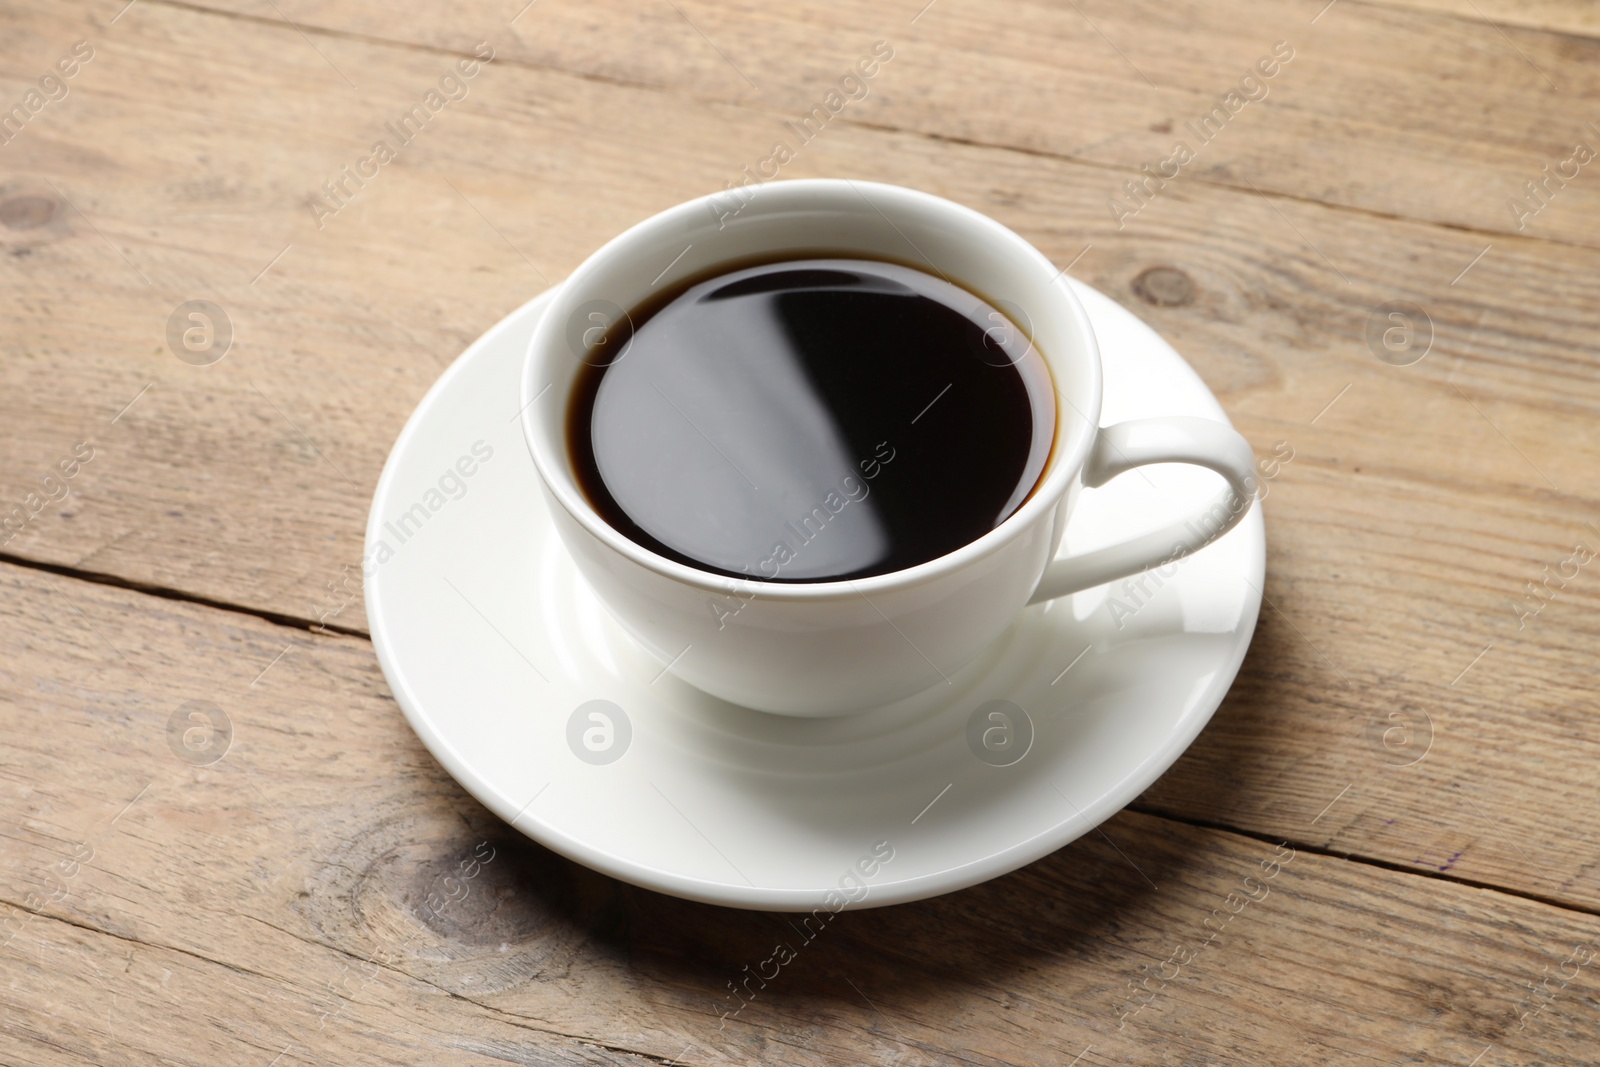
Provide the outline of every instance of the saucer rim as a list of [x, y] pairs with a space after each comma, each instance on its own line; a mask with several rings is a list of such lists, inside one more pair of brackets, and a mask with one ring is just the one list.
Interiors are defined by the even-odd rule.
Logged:
[[[1211, 682], [1192, 701], [1195, 708], [1185, 728], [1164, 734], [1150, 752], [1112, 786], [1069, 817], [981, 858], [903, 879], [873, 882], [863, 900], [845, 903], [845, 909], [863, 909], [912, 902], [968, 888], [1027, 866], [1075, 840], [1126, 807], [1175, 763], [1210, 721], [1236, 679], [1259, 623], [1265, 567], [1265, 527], [1260, 500], [1237, 526], [1261, 547], [1250, 556], [1247, 578], [1254, 594], [1246, 596], [1229, 661], [1213, 671]], [[763, 887], [672, 872], [596, 847], [528, 812], [532, 800], [518, 804], [474, 772], [460, 752], [434, 725], [392, 654], [382, 585], [373, 574], [364, 583], [368, 627], [380, 668], [408, 724], [434, 757], [460, 786], [509, 826], [559, 855], [631, 885], [703, 903], [750, 910], [812, 912], [833, 885], [810, 889]], [[480, 352], [554, 300], [556, 285], [520, 305], [473, 341], [428, 389], [393, 442], [372, 499], [364, 547], [380, 540], [385, 504], [405, 448], [418, 433], [439, 398]], [[1116, 305], [1112, 299], [1074, 278], [1069, 282]]]

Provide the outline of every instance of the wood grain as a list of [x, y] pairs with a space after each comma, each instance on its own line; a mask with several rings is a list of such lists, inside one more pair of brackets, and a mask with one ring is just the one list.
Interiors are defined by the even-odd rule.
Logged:
[[[762, 151], [781, 115], [497, 62], [320, 231], [306, 205], [310, 193], [441, 75], [447, 56], [342, 38], [331, 60], [364, 74], [357, 94], [291, 28], [158, 5], [111, 28], [70, 95], [8, 147], [5, 204], [38, 198], [52, 210], [44, 223], [4, 229], [4, 499], [23, 505], [82, 441], [95, 449], [65, 490], [0, 552], [278, 616], [360, 630], [365, 624], [345, 581], [357, 563], [367, 503], [391, 440], [432, 380], [476, 334], [632, 221], [712, 186]], [[1241, 684], [1201, 743], [1150, 795], [1151, 809], [1420, 867], [1435, 854], [1450, 876], [1600, 907], [1592, 856], [1600, 842], [1594, 812], [1588, 740], [1596, 627], [1594, 568], [1582, 569], [1533, 620], [1519, 620], [1514, 605], [1581, 541], [1600, 549], [1596, 416], [1600, 409], [1593, 322], [1600, 252], [1543, 240], [1483, 235], [1200, 184], [1169, 190], [1119, 232], [1099, 211], [1108, 172], [1070, 161], [851, 126], [827, 129], [794, 164], [793, 176], [847, 174], [926, 187], [994, 214], [1090, 282], [1138, 308], [1192, 360], [1263, 455], [1284, 441], [1295, 455], [1269, 486], [1269, 608]], [[179, 301], [204, 297], [225, 307], [237, 339], [221, 363], [190, 367], [166, 349], [165, 322]], [[1377, 305], [1397, 298], [1421, 303], [1432, 319], [1432, 349], [1411, 367], [1379, 363], [1364, 338]], [[1427, 715], [1436, 749], [1401, 774], [1380, 738], [1406, 707]], [[1193, 296], [1166, 306], [1147, 283], [1151, 270], [1179, 272]], [[20, 40], [67, 39], [55, 17], [27, 16]], [[1349, 802], [1315, 825], [1308, 821], [1347, 785]], [[1539, 765], [1540, 790], [1525, 789], [1530, 759]]]
[[[0, 516], [22, 526], [0, 540], [0, 1062], [1020, 1063], [1590, 1063], [1597, 1036], [1595, 966], [1573, 947], [1600, 944], [1594, 730], [1600, 572], [1573, 550], [1600, 551], [1599, 186], [1587, 167], [1519, 230], [1505, 200], [1600, 120], [1593, 10], [1560, 0], [1231, 0], [1207, 5], [974, 3], [899, 6], [467, 0], [438, 11], [350, 0], [258, 6], [120, 1], [9, 10], [0, 44], [0, 102], [17, 103], [82, 40], [94, 53], [0, 150]], [[720, 1028], [730, 982], [787, 936], [784, 918], [691, 905], [609, 881], [521, 840], [453, 784], [403, 724], [374, 661], [353, 580], [366, 510], [389, 445], [427, 387], [471, 339], [636, 220], [740, 177], [881, 38], [896, 54], [781, 175], [848, 176], [923, 187], [987, 212], [1150, 321], [1192, 361], [1263, 456], [1293, 454], [1268, 482], [1268, 603], [1238, 684], [1199, 741], [1128, 813], [1025, 871], [941, 900], [850, 915]], [[1119, 225], [1107, 204], [1281, 37], [1297, 54], [1183, 173]], [[496, 56], [333, 216], [311, 205], [481, 40]], [[191, 366], [168, 344], [169, 317], [196, 298], [222, 306], [234, 338], [220, 362]], [[192, 699], [225, 707], [235, 732], [219, 762], [194, 767], [169, 745], [172, 714]], [[1371, 340], [1394, 300], [1411, 302], [1416, 363], [1383, 363]], [[1300, 851], [1213, 941], [1207, 939], [1283, 840]], [[440, 906], [441, 887], [470, 869], [467, 893]]]
[[[56, 198], [47, 225], [6, 233], [13, 281], [6, 312], [20, 339], [5, 369], [21, 408], [8, 423], [7, 499], [21, 499], [75, 441], [99, 433], [107, 457], [75, 483], [71, 521], [41, 514], [5, 551], [313, 618], [331, 580], [359, 556], [360, 519], [388, 444], [424, 388], [472, 336], [625, 225], [708, 184], [705, 178], [763, 141], [771, 116], [732, 108], [710, 112], [653, 93], [492, 66], [467, 105], [493, 109], [443, 114], [422, 142], [322, 231], [315, 230], [304, 198], [391, 113], [337, 114], [324, 128], [275, 130], [270, 152], [257, 135], [185, 133], [176, 113], [163, 149], [129, 145], [119, 179], [58, 186], [98, 223]], [[1469, 234], [1200, 187], [1164, 196], [1120, 233], [1095, 216], [1098, 169], [897, 135], [838, 129], [795, 164], [804, 174], [841, 173], [922, 183], [996, 214], [1064, 263], [1085, 250], [1077, 273], [1139, 307], [1186, 351], [1257, 439], [1301, 425], [1353, 380], [1352, 400], [1398, 390], [1419, 421], [1395, 448], [1427, 480], [1446, 470], [1477, 483], [1484, 463], [1498, 480], [1523, 486], [1539, 477], [1513, 450], [1456, 447], [1472, 398], [1550, 477], [1582, 494], [1590, 461], [1593, 351], [1585, 307], [1595, 294], [1593, 254], [1544, 242], [1501, 241], [1454, 286], [1449, 283], [1485, 249]], [[173, 24], [162, 41], [184, 85], [226, 111], [315, 112], [324, 86], [267, 106], [230, 61], [206, 66], [210, 34], [234, 34], [218, 52], [261, 47], [241, 68], [269, 67], [286, 31], [157, 7]], [[164, 348], [165, 317], [180, 299], [207, 292], [232, 310], [238, 347], [218, 366], [189, 369]], [[1398, 296], [1425, 301], [1435, 321], [1435, 352], [1417, 368], [1386, 369], [1359, 342], [1374, 304]], [[94, 117], [75, 137], [91, 143], [124, 123], [150, 122], [148, 102], [177, 96], [177, 83], [127, 84], [131, 71], [106, 77], [122, 94], [62, 117], [58, 125]], [[1147, 268], [1172, 265], [1194, 279], [1196, 299], [1182, 308], [1149, 308], [1133, 285]], [[653, 188], [596, 186], [602, 175], [632, 167], [651, 128], [675, 131], [652, 165]], [[191, 178], [199, 200], [176, 197], [166, 159], [171, 152], [217, 153], [233, 152]], [[71, 144], [41, 136], [10, 148], [40, 172], [71, 159]], [[492, 144], [491, 130], [536, 107], [549, 111], [529, 144]], [[426, 87], [435, 59], [369, 48]], [[56, 312], [95, 285], [96, 315], [62, 322]], [[159, 284], [148, 285], [99, 234], [111, 233]], [[239, 221], [271, 203], [246, 232], [270, 231], [242, 250]], [[322, 60], [304, 48], [293, 79], [308, 79]], [[150, 451], [115, 445], [117, 436], [146, 438]], [[70, 357], [73, 375], [60, 375], [51, 356]], [[375, 307], [355, 293], [391, 293]], [[356, 605], [336, 621], [361, 626]], [[1361, 447], [1359, 435], [1345, 434], [1338, 447]], [[272, 488], [271, 501], [244, 488]]]
[[[379, 0], [285, 0], [282, 17], [342, 34], [468, 53], [478, 40], [493, 40], [505, 61], [672, 92], [697, 100], [763, 105], [793, 120], [810, 111], [879, 39], [895, 48], [895, 58], [835, 120], [1093, 162], [1117, 170], [1094, 202], [1110, 218], [1109, 200], [1143, 163], [1156, 169], [1181, 139], [1195, 154], [1179, 181], [1219, 184], [1500, 233], [1527, 233], [1594, 246], [1600, 243], [1600, 185], [1586, 169], [1553, 189], [1550, 207], [1531, 217], [1513, 212], [1508, 202], [1571, 156], [1576, 141], [1600, 152], [1595, 102], [1600, 96], [1600, 41], [1593, 36], [1593, 5], [1433, 0], [1421, 5], [1342, 0], [1235, 0], [1202, 3], [1114, 2], [898, 3], [892, 6], [811, 0], [757, 9], [734, 0], [671, 5], [645, 0], [544, 0], [525, 10], [523, 0], [475, 0], [398, 19]], [[1282, 41], [1295, 56], [1260, 87], [1215, 136], [1187, 132]], [[331, 57], [347, 49], [351, 67], [360, 67], [359, 48], [336, 39], [323, 42]], [[228, 0], [214, 8], [271, 20], [274, 13]]]
[[38, 1064], [74, 1062], [171, 1065], [336, 1063], [387, 1065], [428, 1063], [592, 1067], [647, 1067], [662, 1061], [564, 1036], [447, 995], [396, 969], [374, 971], [369, 962], [285, 937], [277, 944], [269, 974], [121, 937], [72, 923], [41, 917], [30, 920], [23, 935], [2, 950], [4, 1028], [0, 1030], [0, 1053], [8, 1062]]
[[1447, 13], [1469, 20], [1487, 20], [1500, 25], [1511, 25], [1589, 37], [1600, 36], [1600, 11], [1584, 0], [1500, 0], [1496, 2], [1473, 0], [1368, 0], [1373, 2], [1425, 11]]
[[[1015, 875], [932, 902], [845, 914], [734, 1014], [725, 987], [795, 934], [782, 915], [734, 912], [639, 891], [572, 865], [509, 831], [448, 779], [403, 722], [363, 638], [308, 635], [249, 616], [0, 565], [0, 639], [15, 650], [0, 707], [5, 833], [0, 839], [0, 912], [11, 938], [0, 951], [1, 1055], [22, 1062], [407, 1062], [634, 1063], [637, 1056], [685, 1064], [885, 1062], [929, 1064], [1256, 1062], [1466, 1062], [1491, 1047], [1486, 1063], [1584, 1064], [1600, 1035], [1592, 952], [1600, 952], [1600, 918], [1547, 904], [1130, 813]], [[194, 767], [169, 749], [169, 718], [184, 700], [212, 700], [232, 721], [232, 741], [216, 762]], [[1527, 987], [1560, 970], [1567, 978], [1536, 999]]]

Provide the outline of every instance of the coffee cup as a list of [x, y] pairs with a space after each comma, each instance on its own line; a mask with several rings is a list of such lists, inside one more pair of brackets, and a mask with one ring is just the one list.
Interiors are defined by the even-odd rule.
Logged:
[[[1254, 456], [1247, 442], [1226, 424], [1192, 417], [1148, 418], [1101, 427], [1102, 369], [1091, 321], [1061, 273], [1020, 235], [974, 210], [917, 190], [860, 181], [823, 179], [773, 182], [744, 191], [738, 212], [729, 212], [727, 193], [686, 202], [645, 220], [602, 246], [565, 279], [530, 339], [522, 382], [522, 426], [555, 528], [583, 577], [619, 624], [679, 679], [725, 701], [780, 715], [819, 717], [862, 711], [941, 685], [998, 638], [1023, 608], [1179, 560], [1225, 533], [1246, 514], [1254, 499]], [[1041, 476], [1025, 502], [994, 528], [945, 555], [903, 569], [849, 580], [782, 583], [732, 577], [650, 550], [606, 522], [581, 489], [569, 450], [569, 399], [596, 337], [676, 283], [754, 260], [803, 259], [822, 255], [905, 263], [942, 277], [996, 307], [1005, 308], [1047, 366], [1056, 394], [1054, 438]], [[1056, 560], [1067, 520], [1079, 495], [1139, 466], [1187, 462], [1219, 473], [1226, 487], [1210, 506], [1124, 543]]]

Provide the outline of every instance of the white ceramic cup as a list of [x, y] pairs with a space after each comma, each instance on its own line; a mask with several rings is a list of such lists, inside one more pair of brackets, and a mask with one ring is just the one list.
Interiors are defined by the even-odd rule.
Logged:
[[[1103, 379], [1098, 348], [1086, 313], [1057, 269], [1022, 237], [980, 213], [932, 195], [884, 184], [830, 179], [782, 181], [690, 201], [639, 223], [595, 252], [567, 278], [531, 337], [522, 386], [523, 427], [557, 530], [582, 574], [619, 623], [679, 678], [715, 696], [747, 707], [793, 716], [828, 716], [870, 708], [941, 684], [997, 638], [1025, 605], [1075, 592], [1182, 558], [1229, 530], [1254, 500], [1253, 453], [1247, 442], [1227, 425], [1193, 417], [1143, 419], [1099, 427]], [[1023, 504], [996, 528], [951, 553], [903, 570], [849, 581], [777, 583], [733, 579], [668, 559], [628, 539], [602, 520], [579, 489], [565, 441], [570, 388], [594, 337], [618, 317], [664, 289], [742, 260], [842, 256], [892, 261], [937, 274], [1011, 313], [1044, 359], [1057, 391], [1055, 441], [1041, 480]], [[1167, 462], [1193, 463], [1220, 473], [1228, 487], [1211, 507], [1129, 542], [1052, 562], [1077, 493], [1139, 466]]]

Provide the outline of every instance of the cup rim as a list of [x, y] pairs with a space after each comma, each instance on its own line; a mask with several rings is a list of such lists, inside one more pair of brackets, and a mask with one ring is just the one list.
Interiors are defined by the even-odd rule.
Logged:
[[[932, 194], [889, 184], [847, 178], [769, 180], [758, 187], [760, 198], [786, 197], [796, 203], [821, 194], [858, 194], [877, 210], [910, 206], [945, 215], [989, 233], [984, 238], [1010, 246], [1011, 253], [1055, 274], [1047, 289], [1067, 310], [1075, 342], [1081, 349], [1089, 382], [1088, 395], [1074, 400], [1063, 393], [1057, 368], [1067, 357], [1034, 343], [1047, 366], [1059, 402], [1066, 402], [1078, 417], [1066, 422], [1058, 412], [1057, 434], [1040, 481], [1018, 508], [993, 529], [954, 550], [914, 566], [867, 577], [813, 582], [775, 582], [738, 578], [690, 566], [642, 546], [611, 526], [594, 510], [578, 486], [565, 455], [551, 455], [545, 445], [537, 402], [543, 387], [540, 354], [557, 346], [560, 338], [552, 306], [534, 327], [524, 360], [521, 387], [521, 428], [544, 488], [585, 531], [622, 556], [662, 577], [716, 594], [726, 594], [740, 582], [749, 587], [739, 592], [764, 601], [811, 602], [868, 596], [912, 587], [962, 568], [998, 551], [1040, 520], [1062, 499], [1083, 467], [1098, 429], [1103, 385], [1099, 348], [1086, 312], [1060, 270], [1021, 235], [981, 212]], [[680, 232], [716, 210], [715, 200], [726, 192], [705, 195], [668, 208], [633, 225], [592, 253], [556, 287], [578, 288], [612, 259], [655, 232], [669, 228]], [[563, 420], [568, 406], [561, 402], [556, 409]]]

